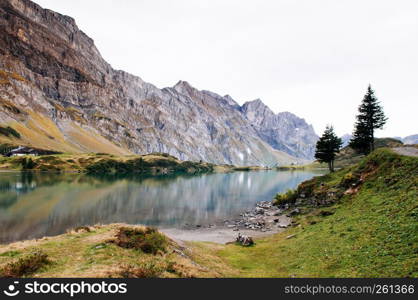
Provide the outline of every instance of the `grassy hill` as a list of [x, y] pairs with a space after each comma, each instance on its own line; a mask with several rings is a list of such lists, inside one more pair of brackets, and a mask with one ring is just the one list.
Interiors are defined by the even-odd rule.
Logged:
[[[159, 254], [150, 254], [140, 250], [120, 247], [117, 243], [108, 241], [116, 238], [119, 225], [99, 226], [83, 232], [70, 232], [62, 236], [0, 246], [0, 269], [10, 271], [14, 265], [21, 265], [34, 259], [36, 268], [25, 276], [52, 277], [56, 276], [147, 277], [326, 277], [418, 277], [418, 158], [398, 155], [387, 149], [379, 149], [355, 165], [327, 175], [314, 178], [301, 184], [296, 191], [280, 198], [280, 205], [289, 204], [291, 209], [297, 205], [301, 212], [293, 220], [293, 227], [281, 233], [257, 240], [255, 246], [243, 247], [234, 244], [224, 245], [192, 242], [179, 244], [171, 241], [165, 246], [168, 250]], [[40, 255], [35, 252], [40, 251], [44, 256]]]
[[[334, 164], [336, 168], [341, 168], [349, 166], [357, 163], [361, 161], [365, 156], [361, 154], [356, 153], [351, 147], [347, 146], [340, 150], [336, 157]], [[386, 148], [402, 147], [403, 143], [397, 139], [391, 138], [375, 138], [375, 149]], [[314, 168], [328, 168], [327, 164], [315, 162], [303, 167]]]
[[135, 277], [145, 278], [150, 277], [166, 277], [170, 278], [187, 277], [214, 277], [221, 276], [216, 271], [212, 271], [196, 264], [184, 252], [183, 247], [152, 229], [139, 226], [128, 226], [121, 224], [114, 224], [105, 226], [80, 227], [60, 236], [16, 243], [5, 246], [0, 246], [0, 277], [124, 277], [128, 278]]
[[195, 173], [206, 172], [212, 172], [216, 166], [212, 164], [200, 162], [181, 161], [174, 157], [163, 153], [155, 153], [147, 155], [133, 155], [119, 156], [102, 153], [91, 153], [89, 154], [64, 154], [33, 156], [9, 157], [4, 157], [0, 156], [0, 170], [14, 170], [18, 171], [23, 170], [57, 172], [85, 172], [91, 174], [109, 174], [140, 173], [157, 175], [175, 172]]
[[229, 265], [239, 271], [239, 276], [250, 277], [376, 277], [418, 277], [418, 158], [401, 156], [386, 149], [379, 149], [354, 166], [339, 171], [335, 173], [315, 178], [300, 185], [294, 197], [290, 197], [290, 202], [300, 201], [302, 214], [296, 217], [294, 221], [296, 226], [280, 234], [258, 241], [255, 247], [245, 248], [234, 245], [222, 246], [212, 251], [208, 245], [200, 246], [211, 254], [220, 256]]

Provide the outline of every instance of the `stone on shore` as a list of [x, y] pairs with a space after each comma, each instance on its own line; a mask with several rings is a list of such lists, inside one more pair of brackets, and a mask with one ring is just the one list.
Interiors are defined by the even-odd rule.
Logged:
[[249, 247], [248, 246], [254, 245], [254, 241], [253, 241], [252, 237], [247, 236], [240, 233], [239, 233], [236, 239], [236, 242], [243, 246]]

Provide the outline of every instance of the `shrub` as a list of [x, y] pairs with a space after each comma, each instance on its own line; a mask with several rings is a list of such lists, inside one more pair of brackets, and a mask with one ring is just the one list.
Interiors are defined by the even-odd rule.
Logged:
[[33, 158], [23, 158], [21, 164], [22, 164], [22, 168], [25, 170], [29, 170], [33, 169], [36, 165], [36, 163], [31, 159]]
[[177, 166], [177, 162], [173, 160], [167, 159], [158, 158], [158, 159], [153, 160], [153, 165], [156, 167], [162, 167], [164, 168], [169, 167], [173, 167]]
[[91, 174], [98, 173], [115, 173], [126, 172], [126, 167], [124, 163], [111, 159], [104, 159], [100, 161], [92, 164], [86, 167], [87, 173], [93, 173]]
[[249, 171], [252, 169], [249, 167], [235, 167], [234, 170], [237, 171]]
[[134, 173], [141, 172], [145, 171], [149, 169], [149, 164], [141, 158], [135, 159], [129, 160], [125, 162], [119, 161], [112, 159], [103, 159], [99, 161], [87, 166], [86, 170], [88, 174], [103, 174], [108, 173], [106, 174], [125, 173]]
[[7, 137], [11, 137], [10, 136], [20, 139], [21, 137], [20, 132], [19, 134], [16, 130], [9, 126], [7, 127], [1, 127], [0, 125], [0, 135], [3, 135]]
[[172, 159], [162, 158], [155, 158], [151, 160], [145, 160], [141, 157], [133, 159], [124, 162], [111, 159], [103, 159], [97, 162], [92, 163], [86, 167], [87, 174], [109, 174], [142, 173], [151, 173], [154, 167], [158, 173], [159, 169], [167, 168], [169, 172], [189, 173], [210, 172], [215, 168], [210, 164], [205, 164], [205, 165], [189, 161], [179, 162]]
[[175, 173], [176, 172], [185, 173], [196, 173], [209, 172], [213, 172], [214, 168], [213, 164], [208, 164], [198, 163], [190, 161], [183, 161], [174, 168]]
[[37, 249], [36, 251], [21, 257], [15, 261], [9, 263], [0, 270], [0, 277], [7, 278], [14, 278], [32, 274], [38, 270], [45, 265], [49, 263], [48, 255]]
[[0, 144], [0, 154], [4, 155], [8, 153], [15, 148], [17, 147], [7, 144]]
[[154, 262], [148, 262], [139, 266], [129, 265], [122, 267], [116, 274], [116, 276], [124, 278], [156, 278], [161, 277], [162, 273], [164, 272], [164, 268], [160, 265], [159, 265]]
[[290, 204], [295, 202], [298, 197], [298, 192], [295, 190], [288, 190], [286, 193], [282, 194], [277, 194], [273, 202], [274, 205], [281, 206], [286, 204]]
[[357, 174], [353, 174], [352, 172], [348, 172], [348, 173], [344, 175], [340, 183], [340, 186], [346, 188], [348, 188], [359, 183], [360, 176]]
[[79, 232], [91, 232], [91, 229], [89, 227], [85, 226], [79, 226], [75, 228], [74, 227], [74, 231], [78, 233]]
[[154, 254], [154, 255], [161, 251], [162, 252], [167, 252], [168, 241], [166, 237], [154, 228], [148, 227], [144, 229], [131, 228], [121, 227], [116, 235], [115, 243], [119, 246], [125, 248], [131, 248], [142, 251], [145, 253]]

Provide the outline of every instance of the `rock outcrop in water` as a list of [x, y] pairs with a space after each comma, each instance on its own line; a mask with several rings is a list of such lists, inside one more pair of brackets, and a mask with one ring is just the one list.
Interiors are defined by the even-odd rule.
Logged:
[[254, 118], [252, 105], [248, 103], [241, 108], [230, 96], [221, 96], [208, 91], [199, 91], [183, 81], [170, 88], [159, 89], [138, 77], [112, 68], [101, 56], [92, 39], [78, 29], [74, 19], [43, 8], [28, 0], [0, 0], [0, 123], [12, 127], [20, 134], [21, 138], [0, 137], [0, 142], [10, 142], [42, 148], [74, 153], [87, 152], [102, 152], [118, 154], [165, 152], [184, 160], [206, 161], [219, 164], [224, 163], [239, 165], [266, 165], [285, 164], [299, 160], [292, 156], [311, 159], [313, 143], [316, 137], [311, 127], [302, 120], [289, 113], [282, 113], [278, 115], [264, 114], [263, 120]]

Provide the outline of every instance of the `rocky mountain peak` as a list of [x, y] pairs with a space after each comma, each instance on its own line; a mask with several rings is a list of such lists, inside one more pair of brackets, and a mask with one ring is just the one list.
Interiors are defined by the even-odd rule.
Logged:
[[262, 109], [266, 109], [270, 110], [263, 102], [260, 98], [254, 100], [245, 102], [242, 106], [244, 110], [256, 110], [261, 108]]
[[301, 144], [310, 141], [300, 132], [296, 133], [291, 119], [277, 116], [259, 99], [246, 103], [241, 107], [229, 95], [221, 96], [210, 91], [198, 90], [185, 81], [179, 81], [174, 87], [160, 89], [138, 77], [122, 71], [114, 70], [101, 56], [92, 39], [80, 31], [72, 18], [43, 8], [28, 0], [0, 0], [0, 79], [7, 84], [0, 85], [0, 125], [13, 124], [21, 135], [20, 144], [33, 147], [74, 153], [87, 152], [101, 152], [119, 154], [165, 152], [184, 160], [201, 160], [219, 164], [252, 165], [268, 165], [285, 164], [299, 160], [291, 155], [304, 158], [312, 156]]
[[263, 103], [261, 99], [254, 99], [256, 100], [246, 102], [242, 105], [241, 110], [243, 113], [247, 118], [253, 125], [257, 125], [259, 126], [265, 123], [267, 118], [268, 119], [274, 117], [274, 112], [267, 106]]
[[187, 95], [191, 95], [195, 94], [199, 91], [188, 82], [186, 81], [180, 80], [173, 88], [174, 90], [181, 94]]
[[241, 107], [241, 111], [251, 123], [253, 127], [257, 132], [261, 139], [268, 143], [274, 148], [291, 154], [298, 157], [302, 157], [308, 159], [313, 159], [315, 149], [315, 145], [318, 138], [312, 126], [306, 123], [306, 121], [289, 112], [283, 112], [276, 114], [259, 99], [253, 101], [247, 102]]
[[183, 80], [179, 80], [174, 86], [175, 89], [196, 89], [188, 82]]
[[227, 94], [228, 95], [223, 96], [223, 97], [228, 104], [235, 107], [239, 107], [239, 105], [231, 96]]

